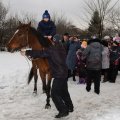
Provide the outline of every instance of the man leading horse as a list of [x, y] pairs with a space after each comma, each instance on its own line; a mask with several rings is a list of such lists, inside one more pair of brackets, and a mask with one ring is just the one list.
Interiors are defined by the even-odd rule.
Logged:
[[36, 51], [32, 50], [22, 51], [21, 54], [24, 55], [28, 56], [34, 59], [39, 58], [48, 58], [49, 63], [52, 71], [52, 75], [54, 79], [53, 82], [51, 94], [52, 99], [56, 107], [59, 112], [59, 114], [55, 116], [55, 118], [59, 118], [67, 116], [70, 113], [68, 112], [73, 112], [73, 104], [68, 91], [67, 79], [68, 73], [68, 69], [66, 63], [66, 53], [65, 49], [61, 43], [59, 42], [60, 38], [59, 35], [55, 35], [53, 39], [54, 45], [50, 46], [48, 49], [39, 51], [35, 50]]

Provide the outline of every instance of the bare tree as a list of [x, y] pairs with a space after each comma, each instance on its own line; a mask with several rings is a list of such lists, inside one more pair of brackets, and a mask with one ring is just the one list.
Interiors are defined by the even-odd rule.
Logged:
[[23, 13], [21, 13], [22, 15], [21, 19], [19, 18], [20, 21], [24, 23], [28, 23], [31, 22], [32, 23], [32, 27], [33, 25], [36, 29], [37, 25], [38, 21], [37, 22], [36, 16], [28, 13], [27, 12], [25, 13], [21, 12]]
[[16, 30], [19, 24], [19, 20], [16, 14], [16, 17], [11, 17], [5, 21], [5, 28], [4, 32], [5, 34], [4, 35], [2, 44], [5, 46], [6, 44], [10, 39]]
[[79, 34], [81, 30], [74, 25], [73, 25], [71, 21], [67, 21], [69, 20], [63, 15], [58, 16], [57, 12], [56, 14], [55, 12], [52, 17], [52, 19], [55, 23], [57, 28], [57, 33], [61, 34], [61, 35], [65, 33], [66, 32], [67, 32], [72, 35], [76, 35]]
[[20, 19], [20, 15], [18, 18], [18, 15], [10, 16], [6, 18], [7, 12], [8, 14], [8, 10], [2, 3], [1, 1], [0, 3], [0, 47], [5, 47], [6, 44], [12, 36], [16, 30], [19, 25], [19, 20], [25, 23], [28, 23], [30, 21], [32, 22], [32, 26], [34, 26], [35, 28], [36, 24], [35, 17], [33, 17], [33, 16], [26, 13], [27, 14], [23, 14], [25, 15]]
[[108, 20], [107, 18], [108, 22], [110, 22], [113, 29], [119, 32], [120, 28], [120, 8], [119, 7], [114, 9], [113, 10], [111, 13], [110, 15], [109, 13], [109, 18]]
[[0, 46], [4, 46], [2, 45], [3, 41], [2, 43], [3, 39], [3, 37], [5, 33], [4, 34], [5, 26], [5, 22], [6, 16], [8, 12], [8, 9], [3, 5], [1, 1], [0, 2]]
[[112, 12], [113, 9], [119, 1], [120, 0], [116, 0], [113, 4], [113, 1], [111, 0], [85, 0], [85, 11], [87, 11], [87, 12], [91, 17], [96, 10], [99, 12], [100, 20], [99, 36], [101, 39], [103, 35], [103, 28], [105, 19], [107, 15], [111, 12]]

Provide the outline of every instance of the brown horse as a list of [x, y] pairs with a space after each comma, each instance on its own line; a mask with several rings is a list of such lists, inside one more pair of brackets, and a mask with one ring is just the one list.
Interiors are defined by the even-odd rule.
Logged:
[[[31, 23], [27, 24], [22, 24], [20, 21], [19, 25], [20, 24], [13, 36], [7, 45], [8, 51], [10, 52], [19, 51], [24, 48], [31, 48], [33, 50], [42, 50], [48, 48], [52, 43], [46, 38], [45, 38], [39, 33], [38, 32], [35, 28], [31, 27]], [[28, 85], [34, 76], [34, 93], [38, 94], [37, 93], [37, 81], [38, 77], [37, 73], [37, 69], [39, 69], [40, 76], [43, 84], [43, 91], [46, 93], [47, 97], [46, 103], [47, 101], [45, 108], [47, 108], [51, 107], [50, 102], [51, 83], [52, 78], [50, 69], [48, 61], [46, 58], [41, 58], [37, 59], [32, 59], [32, 68], [29, 75], [28, 83]]]

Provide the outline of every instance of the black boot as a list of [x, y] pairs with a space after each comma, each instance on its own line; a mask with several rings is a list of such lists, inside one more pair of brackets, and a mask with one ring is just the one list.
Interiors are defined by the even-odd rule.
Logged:
[[68, 116], [69, 114], [69, 112], [67, 111], [62, 111], [64, 112], [59, 112], [58, 115], [55, 116], [55, 118], [59, 118]]
[[73, 112], [75, 110], [73, 108], [69, 108], [69, 112]]
[[100, 91], [99, 90], [95, 90], [94, 92], [99, 95], [100, 93]]
[[73, 81], [76, 81], [75, 75], [76, 77], [76, 72], [77, 71], [73, 70]]
[[105, 71], [104, 76], [103, 83], [107, 82], [108, 80], [108, 75], [107, 71]]
[[87, 92], [90, 92], [91, 88], [87, 86], [86, 89]]
[[115, 81], [108, 81], [111, 83], [115, 83]]
[[72, 70], [68, 70], [68, 78], [70, 78], [72, 76], [71, 71]]
[[74, 76], [73, 79], [74, 83], [76, 80], [76, 78]]

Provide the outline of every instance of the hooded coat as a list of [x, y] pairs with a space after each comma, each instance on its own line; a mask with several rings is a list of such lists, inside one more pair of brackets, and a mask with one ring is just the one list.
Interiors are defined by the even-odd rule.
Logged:
[[102, 53], [103, 47], [99, 39], [91, 39], [93, 40], [89, 40], [87, 48], [84, 50], [82, 58], [84, 60], [86, 60], [86, 68], [89, 70], [101, 70], [102, 68]]
[[109, 69], [110, 65], [110, 52], [107, 46], [106, 48], [104, 45], [102, 53], [102, 69]]

